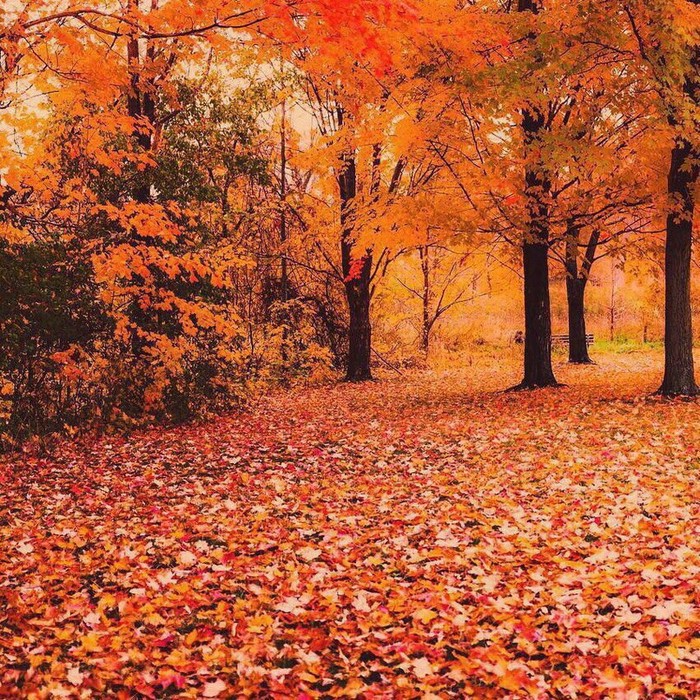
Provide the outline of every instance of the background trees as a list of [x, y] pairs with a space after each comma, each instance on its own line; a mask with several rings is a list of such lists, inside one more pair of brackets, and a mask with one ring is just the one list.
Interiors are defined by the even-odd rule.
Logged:
[[[0, 275], [4, 291], [0, 322], [3, 417], [7, 431], [21, 436], [99, 421], [122, 423], [178, 419], [234, 401], [251, 381], [284, 380], [341, 369], [351, 381], [370, 379], [374, 362], [392, 368], [432, 349], [458, 357], [474, 341], [508, 345], [519, 332], [524, 341], [523, 389], [553, 385], [551, 328], [569, 332], [569, 361], [587, 363], [586, 330], [601, 329], [612, 278], [595, 261], [612, 254], [628, 283], [625, 326], [645, 340], [666, 336], [665, 394], [693, 394], [691, 243], [697, 180], [698, 5], [690, 0], [547, 6], [480, 2], [462, 7], [445, 2], [261, 2], [118, 1], [96, 7], [34, 0], [6, 9], [0, 19]], [[649, 270], [659, 270], [659, 231], [665, 227], [666, 330], [655, 329]], [[593, 314], [586, 318], [586, 298], [594, 295]]]

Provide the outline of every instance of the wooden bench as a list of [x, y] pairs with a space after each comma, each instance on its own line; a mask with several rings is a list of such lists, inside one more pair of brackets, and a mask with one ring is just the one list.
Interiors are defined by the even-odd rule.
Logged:
[[[558, 335], [552, 335], [552, 341], [553, 345], [569, 345], [569, 334], [560, 334]], [[589, 346], [594, 343], [594, 338], [593, 334], [586, 334], [586, 345]]]

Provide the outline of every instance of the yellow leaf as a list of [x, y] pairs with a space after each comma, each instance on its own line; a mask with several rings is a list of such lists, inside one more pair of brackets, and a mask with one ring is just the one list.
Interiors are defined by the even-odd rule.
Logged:
[[412, 614], [413, 619], [427, 624], [438, 616], [436, 612], [430, 609], [422, 608]]
[[95, 633], [89, 633], [81, 638], [81, 645], [83, 649], [87, 652], [93, 652], [98, 651], [100, 647], [98, 638]]

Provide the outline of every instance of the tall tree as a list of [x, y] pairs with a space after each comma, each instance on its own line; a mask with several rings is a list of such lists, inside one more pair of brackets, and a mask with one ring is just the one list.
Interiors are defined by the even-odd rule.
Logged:
[[[692, 318], [690, 291], [692, 252], [692, 241], [696, 191], [700, 172], [700, 150], [697, 137], [686, 132], [700, 125], [700, 120], [689, 120], [682, 117], [684, 110], [678, 108], [669, 110], [668, 121], [676, 132], [671, 154], [668, 176], [668, 191], [675, 208], [667, 214], [665, 257], [665, 372], [660, 391], [664, 395], [694, 395], [698, 393], [694, 372]], [[693, 115], [700, 107], [700, 42], [696, 34], [689, 50], [689, 57], [682, 78], [682, 95]], [[687, 0], [694, 5], [700, 8], [700, 0]]]
[[[542, 161], [542, 134], [546, 126], [546, 116], [539, 106], [531, 104], [523, 109], [521, 123], [526, 154], [524, 175], [526, 204], [526, 222], [522, 247], [525, 320], [524, 376], [517, 388], [526, 389], [558, 385], [552, 368], [551, 353], [551, 317], [549, 279], [549, 210], [548, 198], [551, 192], [551, 180]], [[540, 10], [537, 0], [518, 0], [518, 12], [537, 14]], [[529, 38], [534, 40], [534, 33], [530, 33]]]
[[[692, 313], [690, 297], [693, 228], [696, 190], [700, 171], [700, 149], [697, 136], [692, 133], [700, 126], [700, 122], [695, 115], [700, 106], [700, 40], [696, 26], [690, 37], [682, 63], [683, 68], [677, 79], [680, 84], [680, 99], [674, 100], [668, 111], [668, 121], [675, 132], [668, 174], [668, 192], [674, 208], [667, 214], [665, 255], [665, 370], [660, 392], [666, 396], [698, 394], [698, 386], [695, 380], [693, 353]], [[700, 7], [700, 0], [686, 0], [693, 6]], [[690, 111], [691, 119], [685, 116]]]
[[700, 119], [697, 114], [700, 107], [700, 0], [656, 0], [650, 3], [622, 2], [621, 13], [626, 19], [628, 35], [641, 65], [658, 95], [660, 106], [659, 112], [667, 122], [671, 136], [667, 183], [668, 209], [666, 220], [665, 265], [665, 361], [664, 376], [659, 392], [668, 396], [691, 396], [699, 393], [694, 371], [691, 298], [690, 294], [693, 227], [696, 191], [700, 170]]
[[[370, 287], [372, 271], [372, 251], [369, 247], [363, 251], [357, 250], [355, 229], [353, 223], [353, 209], [356, 203], [357, 191], [357, 173], [355, 153], [346, 152], [342, 155], [341, 164], [337, 175], [340, 198], [341, 256], [342, 272], [349, 314], [347, 370], [346, 377], [347, 381], [364, 381], [372, 379], [371, 368], [371, 350]], [[344, 121], [344, 112], [339, 107], [339, 125], [342, 129]]]

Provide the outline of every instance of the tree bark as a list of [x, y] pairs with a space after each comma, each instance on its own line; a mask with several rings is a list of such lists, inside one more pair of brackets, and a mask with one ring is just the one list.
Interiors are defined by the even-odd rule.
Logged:
[[346, 295], [348, 302], [350, 321], [349, 325], [347, 373], [346, 380], [355, 382], [371, 380], [371, 327], [369, 309], [370, 311], [370, 287], [369, 283], [371, 264], [371, 256], [367, 255], [362, 260], [359, 276], [345, 282]]
[[369, 250], [360, 258], [356, 257], [352, 218], [352, 205], [357, 193], [356, 168], [354, 156], [348, 154], [344, 158], [343, 167], [338, 176], [341, 204], [341, 254], [342, 270], [349, 314], [348, 348], [346, 381], [357, 382], [371, 380], [371, 336], [370, 307], [370, 287], [372, 263], [372, 256]]
[[[665, 367], [664, 378], [658, 393], [668, 396], [692, 396], [698, 393], [694, 372], [691, 299], [690, 294], [693, 217], [695, 208], [694, 193], [700, 171], [700, 153], [690, 140], [679, 134], [676, 138], [672, 151], [668, 179], [668, 192], [676, 209], [667, 215], [665, 253]], [[697, 128], [697, 123], [692, 117], [684, 119], [682, 115], [687, 107], [697, 108], [700, 103], [700, 45], [695, 45], [691, 50], [688, 71], [682, 87], [682, 94], [689, 104], [670, 109], [668, 122], [674, 127], [682, 125], [687, 129]], [[700, 0], [689, 0], [694, 5], [700, 5]]]
[[567, 295], [569, 339], [569, 362], [576, 364], [592, 364], [588, 351], [586, 339], [585, 310], [584, 300], [586, 284], [586, 280], [567, 277], [566, 283]]
[[[129, 117], [142, 123], [135, 125], [134, 137], [142, 153], [149, 153], [152, 148], [152, 141], [150, 129], [155, 121], [155, 97], [152, 92], [152, 86], [141, 74], [143, 67], [139, 39], [135, 36], [131, 36], [127, 44], [127, 60], [130, 82], [130, 90], [127, 101], [127, 109]], [[137, 203], [147, 203], [151, 200], [150, 183], [150, 178], [145, 170], [134, 179], [133, 198]], [[154, 58], [154, 46], [149, 42], [146, 48], [146, 58], [152, 62]], [[128, 4], [129, 10], [138, 10], [139, 0], [130, 0]]]
[[524, 377], [518, 388], [527, 389], [559, 385], [553, 373], [551, 361], [551, 317], [548, 272], [548, 244], [539, 242], [535, 243], [525, 242], [523, 247], [524, 290], [525, 306], [525, 332]]
[[588, 243], [586, 252], [580, 271], [578, 263], [578, 252], [580, 236], [580, 229], [573, 225], [568, 227], [565, 255], [567, 301], [569, 342], [569, 362], [576, 364], [593, 364], [589, 355], [586, 339], [585, 306], [585, 292], [600, 235], [599, 231], [593, 231]]
[[[129, 76], [129, 92], [127, 98], [127, 113], [134, 121], [134, 129], [132, 135], [141, 153], [149, 153], [152, 148], [152, 142], [150, 128], [155, 122], [155, 99], [151, 91], [153, 86], [143, 78], [142, 71], [144, 67], [139, 39], [133, 34], [127, 42], [127, 68]], [[130, 195], [137, 204], [148, 204], [151, 200], [150, 173], [145, 169], [133, 173], [133, 182]], [[128, 305], [127, 314], [134, 327], [146, 328], [150, 320], [149, 315], [140, 305], [137, 299], [132, 299]], [[130, 345], [132, 354], [137, 357], [143, 352], [146, 342], [142, 335], [134, 331], [131, 334]], [[138, 231], [134, 230], [129, 236], [131, 244], [137, 244], [144, 240]], [[127, 6], [129, 11], [139, 11], [139, 0], [129, 0]], [[150, 42], [146, 45], [146, 59], [153, 59], [153, 48]], [[157, 323], [160, 324], [160, 316], [156, 315]]]
[[690, 295], [692, 230], [694, 210], [693, 191], [698, 175], [697, 158], [690, 143], [679, 136], [672, 151], [668, 180], [668, 190], [679, 206], [680, 211], [670, 212], [667, 217], [665, 255], [665, 374], [659, 393], [666, 396], [693, 395], [698, 394], [698, 387], [695, 381], [693, 356], [692, 315]]
[[[527, 199], [528, 219], [524, 233], [523, 254], [525, 321], [524, 377], [516, 389], [527, 389], [559, 385], [552, 370], [551, 355], [551, 316], [548, 265], [549, 241], [549, 213], [547, 198], [551, 185], [538, 158], [533, 157], [533, 147], [537, 145], [545, 128], [545, 117], [538, 109], [523, 109], [521, 124], [523, 130], [526, 156], [525, 179], [525, 194]], [[518, 0], [518, 11], [537, 13], [539, 8], [534, 0]]]
[[430, 334], [431, 330], [430, 307], [430, 292], [431, 294], [430, 284], [429, 250], [429, 246], [419, 246], [419, 253], [423, 278], [422, 303], [421, 351], [427, 357], [429, 350]]
[[[548, 266], [549, 240], [548, 218], [549, 214], [546, 196], [551, 185], [545, 175], [534, 164], [527, 164], [525, 174], [525, 189], [528, 206], [528, 220], [523, 243], [523, 266], [525, 321], [524, 377], [518, 388], [527, 389], [559, 385], [553, 373], [551, 359], [551, 315]], [[527, 150], [537, 140], [544, 125], [543, 115], [525, 110], [523, 114], [522, 125]]]

